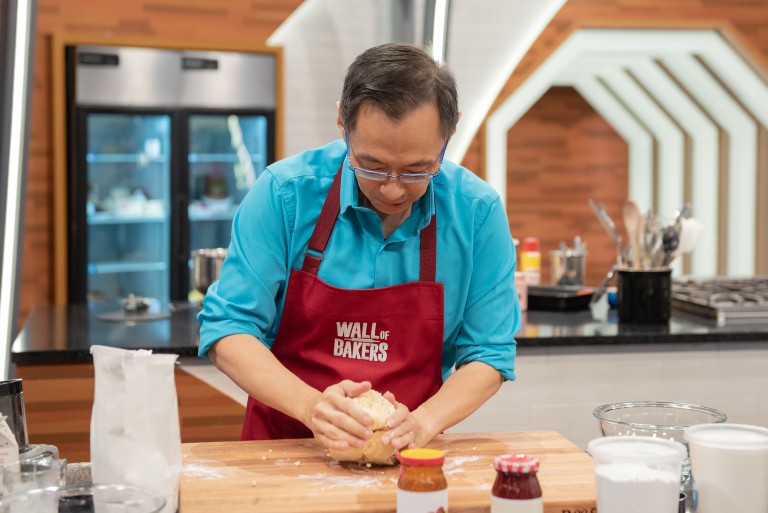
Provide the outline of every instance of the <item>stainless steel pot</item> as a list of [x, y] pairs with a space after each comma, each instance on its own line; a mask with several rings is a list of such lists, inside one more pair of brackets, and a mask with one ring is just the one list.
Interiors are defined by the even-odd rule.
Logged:
[[219, 278], [223, 263], [227, 254], [227, 248], [207, 248], [192, 251], [193, 269], [192, 268], [193, 278], [193, 283], [197, 290], [204, 294], [206, 293], [209, 286]]

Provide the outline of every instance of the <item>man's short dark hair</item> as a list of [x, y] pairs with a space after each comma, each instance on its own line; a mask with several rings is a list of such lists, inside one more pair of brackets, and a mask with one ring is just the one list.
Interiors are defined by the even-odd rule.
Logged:
[[357, 57], [348, 69], [345, 78], [340, 103], [340, 113], [345, 129], [349, 132], [354, 131], [359, 108], [366, 103], [371, 103], [383, 111], [391, 119], [397, 121], [416, 108], [427, 103], [435, 103], [440, 115], [442, 136], [446, 139], [452, 135], [458, 121], [458, 95], [454, 76], [447, 66], [435, 62], [426, 51], [414, 45], [402, 43], [388, 43], [368, 49]]

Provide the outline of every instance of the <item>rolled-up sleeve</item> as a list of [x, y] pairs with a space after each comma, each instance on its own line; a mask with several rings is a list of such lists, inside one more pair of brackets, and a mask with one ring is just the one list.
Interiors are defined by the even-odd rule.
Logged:
[[285, 287], [288, 273], [287, 254], [289, 227], [285, 197], [276, 179], [267, 169], [258, 179], [241, 204], [233, 220], [231, 240], [219, 280], [211, 285], [203, 301], [203, 308], [198, 317], [201, 326], [198, 352], [199, 356], [206, 356], [210, 348], [223, 337], [235, 334], [248, 334], [256, 337], [269, 346], [266, 335], [276, 322], [277, 314], [276, 298], [281, 288]]
[[510, 234], [508, 220], [501, 201], [498, 199], [489, 206], [487, 217], [479, 226], [473, 242], [473, 262], [466, 305], [462, 324], [455, 343], [456, 353], [456, 367], [472, 361], [481, 361], [498, 370], [505, 380], [515, 380], [515, 368], [516, 344], [514, 336], [521, 326], [521, 310], [514, 282], [516, 259], [514, 247]]

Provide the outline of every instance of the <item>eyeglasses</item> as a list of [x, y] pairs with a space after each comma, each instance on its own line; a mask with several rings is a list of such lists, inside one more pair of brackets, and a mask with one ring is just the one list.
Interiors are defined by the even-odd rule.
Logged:
[[438, 164], [438, 168], [435, 172], [415, 173], [402, 172], [392, 173], [370, 170], [354, 166], [351, 162], [350, 156], [351, 152], [350, 148], [349, 135], [345, 133], [345, 140], [347, 148], [347, 155], [348, 167], [356, 176], [375, 181], [383, 182], [389, 178], [394, 179], [398, 179], [407, 184], [424, 183], [428, 182], [438, 175], [440, 170], [448, 142], [446, 141], [440, 153]]

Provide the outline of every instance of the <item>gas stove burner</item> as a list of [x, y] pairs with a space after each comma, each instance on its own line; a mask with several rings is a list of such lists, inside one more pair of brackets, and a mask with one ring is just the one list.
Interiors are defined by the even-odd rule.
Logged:
[[726, 306], [745, 305], [749, 306], [751, 304], [761, 305], [766, 303], [768, 296], [764, 297], [760, 296], [761, 295], [745, 292], [730, 292], [726, 293], [714, 293], [709, 298], [709, 303], [714, 306]]
[[673, 281], [672, 300], [672, 306], [675, 310], [714, 319], [719, 327], [728, 324], [761, 324], [768, 323], [768, 276], [757, 276], [749, 278], [731, 278], [723, 277], [705, 280], [677, 280]]

